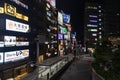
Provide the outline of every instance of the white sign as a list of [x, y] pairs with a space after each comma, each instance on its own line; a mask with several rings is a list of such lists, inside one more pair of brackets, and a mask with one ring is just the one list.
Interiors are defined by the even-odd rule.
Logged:
[[4, 47], [4, 42], [2, 41], [0, 41], [0, 47]]
[[10, 0], [21, 6], [27, 9], [28, 9], [28, 6], [21, 2], [19, 1], [21, 0]]
[[61, 12], [58, 12], [58, 23], [61, 25], [63, 25], [63, 16]]
[[13, 51], [9, 52], [5, 52], [5, 54], [4, 61], [7, 62], [11, 61], [15, 61], [23, 59], [27, 57], [29, 57], [29, 50], [27, 49], [25, 50]]
[[56, 0], [46, 0], [55, 8], [56, 8]]
[[29, 44], [29, 42], [18, 42], [20, 41], [16, 42], [16, 46], [28, 46]]
[[8, 30], [13, 31], [26, 33], [29, 32], [29, 25], [27, 24], [22, 23], [18, 22], [12, 20], [6, 19], [6, 30]]
[[0, 52], [0, 63], [3, 63], [3, 53]]
[[15, 46], [16, 44], [16, 36], [4, 36], [4, 42], [5, 46]]

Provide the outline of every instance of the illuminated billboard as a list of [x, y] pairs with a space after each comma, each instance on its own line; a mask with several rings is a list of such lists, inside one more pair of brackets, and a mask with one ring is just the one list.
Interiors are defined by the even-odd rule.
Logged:
[[0, 63], [3, 63], [3, 53], [0, 52]]
[[28, 9], [28, 6], [25, 4], [21, 2], [19, 1], [21, 0], [9, 0], [11, 1], [27, 9]]
[[5, 13], [9, 15], [14, 16], [16, 15], [16, 7], [13, 6], [9, 4], [5, 3], [4, 7], [5, 9]]
[[0, 7], [0, 13], [4, 13], [4, 8], [2, 7]]
[[15, 46], [16, 44], [16, 36], [4, 36], [4, 45], [7, 46]]
[[29, 42], [23, 42], [17, 41], [16, 44], [16, 46], [29, 46]]
[[58, 39], [63, 39], [63, 34], [58, 34]]
[[23, 50], [21, 50], [15, 51], [5, 52], [4, 61], [5, 62], [11, 62], [23, 59], [27, 57], [29, 57], [29, 50], [27, 49]]
[[22, 14], [17, 12], [16, 6], [15, 8], [14, 6], [7, 3], [5, 3], [4, 5], [4, 9], [3, 11], [1, 7], [0, 10], [0, 12], [3, 12], [4, 10], [4, 13], [15, 17], [19, 19], [26, 20], [24, 21], [28, 21], [29, 17], [28, 19], [28, 16]]
[[56, 8], [56, 0], [46, 0], [55, 8]]
[[63, 25], [63, 16], [61, 12], [58, 12], [58, 23], [61, 25]]
[[6, 30], [8, 30], [13, 31], [26, 33], [29, 32], [29, 25], [27, 24], [22, 23], [18, 22], [8, 19], [6, 19]]
[[60, 26], [59, 25], [60, 31], [61, 33], [66, 34], [67, 32], [67, 28]]
[[2, 41], [0, 41], [0, 47], [4, 47], [4, 42]]
[[64, 13], [63, 16], [63, 22], [66, 23], [70, 23], [70, 15]]

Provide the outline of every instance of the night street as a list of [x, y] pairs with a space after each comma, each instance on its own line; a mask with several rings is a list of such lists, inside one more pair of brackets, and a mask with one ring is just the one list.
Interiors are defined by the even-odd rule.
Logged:
[[71, 65], [61, 77], [59, 80], [92, 80], [91, 73], [92, 75], [90, 63], [86, 60], [84, 59], [86, 58], [82, 57], [80, 58], [75, 60]]

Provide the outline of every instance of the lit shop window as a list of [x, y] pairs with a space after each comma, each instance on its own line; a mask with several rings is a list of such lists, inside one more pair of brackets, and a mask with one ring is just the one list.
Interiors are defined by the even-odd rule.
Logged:
[[90, 20], [90, 22], [97, 22], [97, 20]]
[[101, 25], [101, 23], [98, 24]]
[[99, 34], [102, 34], [102, 32], [99, 32]]
[[98, 27], [98, 25], [88, 24], [87, 23], [87, 27]]
[[99, 28], [100, 31], [102, 28]]
[[99, 30], [95, 29], [88, 29], [88, 31], [97, 32]]
[[99, 38], [100, 39], [103, 37], [100, 35]]
[[89, 17], [97, 18], [97, 16], [95, 15], [89, 15]]
[[99, 21], [102, 21], [100, 18]]
[[97, 36], [97, 34], [92, 34], [92, 36]]
[[88, 6], [87, 9], [97, 9], [97, 7], [93, 6]]
[[97, 41], [97, 38], [95, 38], [95, 41]]
[[101, 10], [97, 11], [101, 13]]
[[101, 8], [101, 6], [97, 6], [100, 8]]

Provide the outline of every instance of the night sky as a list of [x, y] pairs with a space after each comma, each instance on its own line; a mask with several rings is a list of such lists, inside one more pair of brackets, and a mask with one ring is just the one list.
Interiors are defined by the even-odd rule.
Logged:
[[82, 41], [83, 42], [84, 28], [84, 0], [56, 0], [56, 5], [58, 10], [63, 10], [64, 13], [71, 14], [71, 24], [74, 32], [77, 32], [77, 39]]

